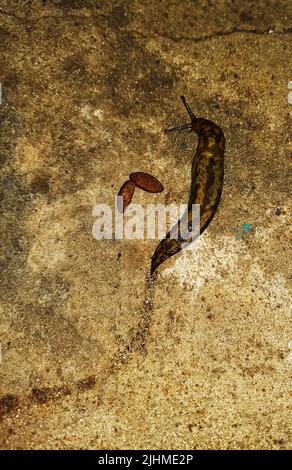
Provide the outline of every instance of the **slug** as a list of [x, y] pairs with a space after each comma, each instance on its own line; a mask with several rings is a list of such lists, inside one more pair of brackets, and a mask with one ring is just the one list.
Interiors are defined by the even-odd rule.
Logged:
[[[181, 251], [184, 247], [191, 243], [196, 237], [203, 233], [213, 218], [219, 204], [223, 187], [224, 171], [224, 161], [225, 139], [223, 132], [217, 124], [203, 118], [197, 118], [191, 110], [184, 96], [181, 96], [182, 101], [190, 117], [191, 122], [187, 124], [165, 130], [165, 132], [178, 131], [186, 129], [197, 134], [198, 138], [198, 142], [195, 155], [192, 163], [191, 186], [186, 218], [182, 218], [177, 222], [178, 231], [178, 235], [175, 239], [171, 237], [172, 230], [166, 234], [165, 238], [160, 241], [152, 257], [151, 270], [151, 276], [162, 263], [170, 257]], [[200, 204], [200, 229], [199, 233], [192, 232], [193, 227], [192, 208], [193, 204]]]

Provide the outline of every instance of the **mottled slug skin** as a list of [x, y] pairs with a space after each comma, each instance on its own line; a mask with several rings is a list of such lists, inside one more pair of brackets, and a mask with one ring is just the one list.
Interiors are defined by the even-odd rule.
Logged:
[[[188, 203], [188, 226], [184, 226], [182, 220], [178, 221], [179, 233], [181, 235], [186, 228], [190, 231], [188, 238], [186, 239], [179, 235], [178, 239], [170, 238], [170, 232], [167, 233], [166, 238], [160, 241], [152, 257], [151, 274], [153, 274], [157, 267], [170, 257], [182, 250], [186, 245], [190, 243], [205, 230], [211, 221], [218, 207], [223, 187], [224, 169], [224, 160], [225, 138], [223, 133], [219, 126], [208, 120], [201, 118], [195, 118], [188, 106], [184, 98], [182, 97], [184, 103], [191, 117], [191, 124], [169, 130], [181, 130], [181, 128], [188, 128], [198, 135], [198, 143], [195, 155], [192, 164], [192, 175], [189, 202]], [[200, 233], [191, 233], [192, 227], [192, 204], [200, 204]]]

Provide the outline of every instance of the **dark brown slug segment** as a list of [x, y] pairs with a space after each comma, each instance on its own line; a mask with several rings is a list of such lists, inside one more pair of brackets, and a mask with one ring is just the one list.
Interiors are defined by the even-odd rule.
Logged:
[[145, 191], [152, 193], [158, 193], [163, 191], [163, 186], [158, 179], [147, 173], [141, 172], [135, 172], [130, 174], [130, 180], [139, 188]]
[[128, 205], [129, 205], [132, 199], [135, 189], [135, 185], [132, 181], [128, 180], [122, 186], [119, 191], [118, 196], [120, 196], [124, 199], [122, 199], [122, 204], [119, 203], [119, 200], [117, 205], [120, 212], [123, 213]]
[[[223, 186], [224, 172], [224, 161], [225, 139], [223, 132], [220, 127], [208, 120], [201, 118], [196, 118], [192, 112], [185, 98], [181, 96], [184, 105], [191, 119], [190, 123], [177, 127], [165, 130], [165, 132], [176, 131], [187, 129], [191, 132], [195, 132], [198, 136], [198, 143], [195, 155], [192, 164], [192, 175], [190, 193], [188, 205], [188, 214], [187, 221], [180, 219], [177, 224], [178, 228], [178, 237], [174, 238], [170, 236], [171, 231], [167, 233], [166, 237], [160, 241], [152, 257], [151, 274], [167, 259], [180, 251], [186, 246], [192, 242], [196, 236], [203, 233], [211, 221], [218, 207], [220, 200]], [[192, 204], [200, 204], [200, 232], [196, 234], [192, 233], [193, 228], [192, 219]], [[188, 233], [188, 238], [181, 234]]]

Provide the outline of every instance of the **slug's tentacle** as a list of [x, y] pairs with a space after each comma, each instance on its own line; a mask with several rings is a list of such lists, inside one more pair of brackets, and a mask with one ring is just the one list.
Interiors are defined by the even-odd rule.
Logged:
[[[198, 143], [192, 166], [192, 176], [188, 208], [188, 215], [187, 219], [180, 219], [177, 224], [179, 228], [177, 238], [172, 238], [173, 229], [160, 241], [152, 257], [151, 274], [167, 259], [183, 249], [205, 230], [213, 218], [219, 204], [223, 186], [224, 172], [224, 160], [225, 138], [222, 130], [214, 122], [201, 118], [196, 118], [189, 106], [184, 96], [180, 96], [191, 119], [191, 123], [168, 129], [164, 132], [177, 131], [188, 129], [195, 132], [198, 136]], [[192, 211], [193, 205], [200, 205], [200, 215], [199, 232], [196, 223], [194, 226]], [[182, 235], [188, 234], [187, 238]]]
[[182, 94], [181, 99], [191, 119], [191, 121], [194, 121], [196, 118], [187, 102], [185, 97]]
[[191, 129], [192, 126], [190, 122], [189, 124], [182, 125], [177, 127], [166, 129], [163, 131], [166, 133], [174, 131], [180, 131], [186, 129]]
[[190, 129], [191, 132], [192, 128], [192, 125], [196, 118], [187, 102], [185, 97], [182, 94], [181, 98], [184, 105], [191, 119], [191, 123], [188, 123], [177, 127], [169, 128], [171, 129], [166, 129], [164, 132], [181, 131], [181, 130]]

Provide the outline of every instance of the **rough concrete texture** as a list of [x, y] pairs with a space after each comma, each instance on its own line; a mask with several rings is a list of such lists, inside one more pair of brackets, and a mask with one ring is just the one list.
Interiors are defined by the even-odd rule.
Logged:
[[[2, 101], [0, 106], [1, 124], [1, 347], [0, 384], [1, 448], [186, 449], [275, 449], [291, 447], [289, 408], [291, 401], [291, 313], [289, 306], [288, 158], [291, 153], [291, 108], [286, 97], [291, 76], [292, 3], [288, 0], [247, 1], [175, 0], [149, 1], [38, 0], [0, 1], [0, 24]], [[136, 203], [187, 203], [191, 163], [197, 141], [193, 134], [164, 135], [162, 129], [186, 122], [186, 114], [178, 97], [184, 93], [196, 114], [216, 122], [224, 131], [227, 140], [224, 190], [219, 212], [194, 249], [183, 252], [165, 262], [153, 284], [153, 309], [146, 307], [147, 289], [146, 277], [157, 240], [134, 240], [96, 241], [92, 235], [92, 207], [101, 202], [110, 204], [131, 171], [147, 171], [160, 179], [166, 190], [156, 196], [137, 189], [135, 196]], [[251, 224], [251, 231], [241, 231], [242, 224]]]

